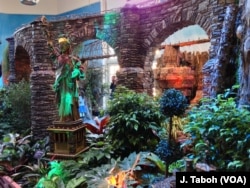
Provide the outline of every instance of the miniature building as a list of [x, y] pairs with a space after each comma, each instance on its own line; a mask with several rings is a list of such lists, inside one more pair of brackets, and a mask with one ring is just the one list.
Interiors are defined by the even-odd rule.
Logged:
[[51, 127], [50, 125], [48, 129], [50, 140], [50, 151], [47, 155], [61, 157], [72, 158], [76, 157], [81, 153], [86, 150], [86, 128], [81, 119], [77, 121], [63, 122], [55, 121]]

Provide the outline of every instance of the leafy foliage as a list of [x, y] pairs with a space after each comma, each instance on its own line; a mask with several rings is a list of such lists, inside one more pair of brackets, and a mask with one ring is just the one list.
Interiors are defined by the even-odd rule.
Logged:
[[5, 127], [9, 128], [9, 132], [16, 131], [14, 130], [19, 130], [19, 133], [24, 133], [28, 130], [30, 130], [31, 120], [30, 115], [31, 117], [31, 103], [30, 105], [31, 97], [30, 86], [28, 82], [27, 82], [23, 80], [16, 84], [11, 84], [1, 89], [1, 97], [0, 116], [0, 123]]
[[86, 179], [86, 182], [88, 186], [88, 188], [104, 188], [108, 187], [108, 182], [104, 179], [110, 175], [109, 173], [112, 168], [116, 165], [117, 161], [113, 159], [111, 159], [109, 163], [103, 164], [99, 166], [89, 169], [84, 169], [75, 176], [78, 177], [83, 177], [83, 175]]
[[99, 110], [99, 106], [101, 106], [103, 97], [109, 94], [109, 86], [107, 85], [103, 85], [101, 84], [102, 76], [103, 74], [102, 69], [98, 68], [88, 67], [88, 69], [86, 72], [86, 77], [83, 81], [79, 81], [79, 84], [81, 93], [83, 93], [87, 100], [87, 104], [90, 111], [97, 111]]
[[[170, 125], [171, 127], [170, 123], [172, 123], [171, 132], [172, 137], [174, 141], [178, 142], [180, 140], [178, 140], [180, 135], [178, 134], [181, 134], [183, 130], [184, 121], [182, 117], [174, 116], [172, 117], [172, 121], [170, 121], [170, 118], [167, 118], [165, 122], [164, 121], [163, 126], [167, 129], [165, 130], [170, 130]], [[165, 135], [166, 136], [161, 139], [163, 139], [167, 136]]]
[[185, 160], [184, 159], [180, 159], [174, 162], [169, 165], [169, 172], [172, 173], [176, 170], [183, 171], [185, 170], [185, 165], [186, 167]]
[[189, 139], [182, 146], [193, 146], [193, 152], [188, 157], [194, 158], [195, 162], [204, 162], [216, 166], [219, 170], [223, 170], [227, 171], [231, 170], [235, 171], [240, 170], [250, 170], [250, 125], [250, 112], [243, 107], [237, 107], [236, 103], [234, 98], [226, 98], [221, 94], [214, 99], [209, 99], [203, 98], [201, 106], [194, 107], [190, 112], [187, 118], [188, 122], [184, 127], [184, 132], [190, 135]]
[[44, 140], [40, 140], [36, 142], [33, 140], [31, 135], [23, 136], [23, 137], [16, 133], [9, 133], [4, 135], [0, 145], [1, 150], [0, 151], [0, 175], [5, 175], [11, 177], [15, 181], [25, 187], [26, 185], [30, 186], [34, 186], [36, 183], [38, 178], [47, 173], [47, 163], [48, 159], [45, 158], [45, 154], [48, 150], [48, 140], [47, 136]]
[[157, 156], [152, 153], [148, 152], [143, 152], [137, 153], [133, 152], [127, 157], [122, 160], [119, 159], [115, 160], [113, 159], [108, 163], [92, 169], [88, 171], [83, 171], [76, 176], [83, 176], [87, 178], [88, 187], [92, 188], [101, 187], [99, 188], [114, 187], [134, 187], [141, 188], [149, 185], [153, 180], [153, 179], [158, 176], [163, 174], [159, 172], [158, 168], [162, 168], [162, 162]]
[[[168, 176], [168, 169], [169, 169], [168, 165], [172, 162], [173, 162], [173, 157], [176, 157], [174, 150], [180, 150], [180, 146], [176, 147], [178, 145], [172, 141], [173, 136], [176, 140], [177, 131], [179, 131], [179, 123], [175, 124], [173, 122], [174, 117], [177, 116], [183, 115], [188, 106], [188, 103], [186, 98], [181, 91], [174, 89], [167, 89], [165, 90], [164, 90], [163, 94], [160, 99], [160, 111], [167, 117], [169, 117], [168, 134], [168, 142], [169, 143], [165, 144], [165, 148], [163, 150], [164, 143], [163, 141], [160, 146], [158, 148], [157, 152], [162, 155], [165, 149], [164, 153], [168, 156], [161, 157], [165, 158], [166, 162], [166, 176]], [[174, 125], [178, 125], [175, 128]], [[173, 132], [173, 130], [176, 131], [176, 132]]]
[[178, 121], [178, 116], [180, 116], [184, 114], [188, 106], [188, 103], [186, 98], [181, 91], [174, 89], [168, 89], [164, 90], [162, 97], [161, 95], [159, 102], [160, 104], [160, 110], [165, 116], [169, 118], [168, 131], [168, 142], [170, 143], [172, 142], [172, 138], [173, 136], [176, 140], [177, 131], [179, 131], [181, 127], [180, 126], [180, 121]]
[[170, 164], [171, 163], [176, 160], [181, 158], [183, 155], [180, 149], [180, 145], [178, 143], [172, 142], [172, 144], [168, 144], [170, 143], [166, 140], [161, 140], [157, 146], [154, 153], [160, 157], [160, 159], [165, 161]]
[[109, 101], [108, 108], [108, 112], [110, 116], [110, 120], [108, 124], [107, 131], [107, 141], [110, 142], [113, 148], [114, 152], [117, 156], [126, 157], [132, 152], [147, 151], [152, 151], [155, 147], [158, 142], [159, 138], [156, 134], [161, 128], [161, 124], [163, 120], [163, 117], [159, 110], [158, 102], [151, 97], [146, 94], [142, 93], [136, 93], [122, 86], [118, 86], [115, 91], [113, 100]]
[[168, 117], [179, 116], [185, 113], [186, 108], [187, 110], [188, 104], [186, 97], [182, 94], [182, 92], [181, 91], [174, 89], [166, 89], [168, 90], [164, 90], [163, 94], [160, 99], [160, 109], [162, 113]]
[[6, 84], [8, 83], [8, 78], [10, 70], [9, 55], [9, 44], [7, 44], [4, 49], [3, 54], [3, 60], [1, 65], [2, 67], [2, 75], [3, 83]]
[[81, 187], [86, 187], [85, 183], [86, 179], [83, 177], [72, 177], [72, 174], [74, 173], [70, 173], [69, 168], [67, 168], [67, 164], [71, 164], [69, 162], [65, 162], [51, 161], [50, 164], [50, 169], [47, 175], [41, 178], [35, 187], [38, 188], [56, 188], [60, 187], [71, 188], [75, 188], [81, 185]]
[[85, 164], [85, 169], [89, 169], [94, 168], [107, 163], [111, 160], [111, 156], [113, 153], [112, 148], [109, 143], [108, 143], [101, 140], [94, 142], [90, 145], [88, 150], [82, 154], [79, 155], [79, 158], [83, 160], [81, 162], [84, 166]]
[[140, 159], [140, 155], [135, 153], [132, 153], [126, 158], [113, 167], [113, 168], [110, 172], [110, 176], [106, 178], [107, 181], [109, 185], [117, 187], [124, 187], [138, 185], [139, 182], [137, 180], [135, 175], [135, 171], [141, 169], [137, 166]]
[[[29, 151], [28, 138], [32, 136], [30, 135], [29, 135], [23, 138], [19, 138], [19, 136], [18, 134], [14, 134], [10, 133], [3, 136], [3, 142], [0, 146], [1, 146], [0, 156], [0, 160], [3, 161], [17, 162], [18, 160], [23, 158], [24, 156], [25, 158], [25, 153], [26, 153], [28, 149]], [[17, 165], [16, 163], [15, 165]]]

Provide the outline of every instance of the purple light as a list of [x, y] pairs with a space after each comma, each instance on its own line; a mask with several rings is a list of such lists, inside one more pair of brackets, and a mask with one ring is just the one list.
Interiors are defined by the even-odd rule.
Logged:
[[136, 5], [136, 7], [144, 7], [151, 6], [157, 4], [161, 2], [160, 0], [127, 0], [126, 6], [127, 5]]

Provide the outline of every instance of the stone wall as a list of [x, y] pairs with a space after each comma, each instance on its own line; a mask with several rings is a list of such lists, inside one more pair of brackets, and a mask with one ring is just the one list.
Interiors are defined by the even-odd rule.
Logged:
[[242, 52], [239, 57], [239, 67], [240, 65], [239, 72], [239, 84], [240, 82], [239, 102], [240, 106], [249, 105], [250, 105], [250, 81], [249, 83], [250, 77], [250, 0], [246, 0], [244, 1], [240, 1], [240, 5], [241, 5], [243, 11], [241, 17], [242, 18], [240, 24], [238, 25], [237, 32], [238, 39], [240, 40], [241, 44], [241, 52]]
[[111, 20], [107, 20], [105, 14], [96, 15], [85, 17], [67, 18], [52, 22], [48, 22], [43, 17], [16, 31], [13, 38], [8, 41], [11, 43], [10, 57], [11, 69], [10, 81], [16, 82], [22, 77], [17, 77], [19, 74], [15, 68], [20, 55], [19, 50], [23, 49], [28, 53], [24, 58], [29, 57], [26, 63], [30, 65], [30, 79], [32, 94], [31, 102], [32, 106], [32, 126], [34, 135], [38, 137], [42, 137], [41, 132], [46, 135], [46, 129], [56, 117], [56, 111], [53, 91], [51, 86], [54, 81], [54, 69], [53, 64], [49, 58], [49, 52], [47, 41], [52, 40], [56, 43], [59, 34], [66, 34], [72, 38], [74, 47], [89, 39], [100, 39], [108, 43], [115, 51], [118, 58], [118, 62], [121, 68], [117, 75], [119, 84], [123, 85], [138, 92], [145, 92], [152, 96], [154, 84], [154, 77], [152, 67], [155, 51], [165, 39], [176, 31], [190, 25], [199, 25], [206, 31], [209, 36], [212, 45], [209, 54], [209, 59], [219, 59], [214, 63], [209, 63], [204, 70], [205, 79], [204, 92], [208, 95], [213, 95], [217, 92], [222, 90], [228, 83], [224, 84], [222, 76], [226, 76], [229, 81], [230, 76], [225, 74], [225, 70], [231, 61], [232, 47], [235, 43], [235, 39], [232, 34], [234, 33], [234, 21], [237, 14], [237, 8], [234, 4], [235, 0], [198, 0], [194, 1], [186, 0], [176, 0], [174, 1], [167, 1], [151, 7], [144, 8], [140, 8], [133, 6], [126, 6], [116, 12]]
[[219, 36], [217, 39], [217, 45], [214, 45], [213, 40], [211, 40], [211, 45], [212, 47], [210, 51], [210, 56], [209, 61], [205, 64], [203, 68], [204, 76], [204, 87], [203, 92], [204, 96], [210, 97], [214, 97], [220, 93], [224, 93], [225, 89], [230, 88], [236, 81], [237, 63], [236, 58], [237, 60], [237, 40], [235, 30], [236, 32], [236, 20], [238, 12], [238, 7], [231, 5], [222, 11], [223, 18], [221, 18], [222, 22], [221, 27], [219, 31], [213, 31]]

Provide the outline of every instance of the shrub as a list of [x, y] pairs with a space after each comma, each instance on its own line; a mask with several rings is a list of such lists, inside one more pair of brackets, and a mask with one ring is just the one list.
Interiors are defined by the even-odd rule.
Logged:
[[170, 162], [173, 162], [173, 158], [178, 156], [179, 158], [181, 153], [182, 152], [178, 152], [178, 155], [176, 155], [176, 151], [180, 150], [179, 144], [173, 142], [172, 137], [176, 138], [176, 132], [174, 134], [173, 131], [178, 131], [179, 130], [175, 127], [172, 126], [177, 125], [179, 124], [174, 124], [173, 121], [174, 116], [180, 116], [184, 114], [188, 106], [188, 103], [186, 98], [181, 91], [173, 88], [172, 89], [168, 89], [164, 90], [163, 94], [160, 99], [160, 110], [165, 116], [169, 118], [168, 135], [168, 139], [167, 148], [165, 145], [165, 151], [168, 155], [165, 160], [166, 160], [166, 176], [168, 176], [168, 166]]
[[[188, 106], [188, 103], [186, 98], [182, 93], [181, 91], [174, 89], [167, 89], [165, 90], [164, 90], [163, 94], [160, 98], [159, 103], [160, 101], [160, 111], [167, 117], [165, 118], [169, 118], [168, 134], [169, 136], [168, 142], [171, 142], [172, 140], [172, 136], [174, 136], [173, 129], [175, 124], [173, 122], [174, 116], [178, 117], [184, 114]], [[177, 130], [179, 129], [174, 129]]]
[[219, 95], [214, 99], [202, 99], [202, 106], [195, 107], [192, 109], [187, 117], [188, 121], [183, 130], [190, 135], [189, 140], [182, 146], [193, 145], [193, 152], [188, 156], [194, 158], [195, 162], [202, 162], [216, 166], [218, 170], [230, 171], [245, 170], [250, 171], [250, 112], [246, 109], [237, 107], [236, 103], [234, 98], [224, 98], [223, 95]]
[[159, 140], [159, 139], [156, 133], [161, 129], [161, 124], [163, 120], [163, 117], [159, 110], [158, 102], [151, 97], [144, 93], [136, 93], [122, 86], [118, 86], [115, 91], [113, 99], [109, 101], [108, 106], [108, 112], [110, 116], [110, 120], [108, 124], [108, 130], [107, 135], [116, 155], [126, 157], [132, 152], [147, 151], [153, 151]]
[[22, 81], [16, 84], [11, 84], [1, 89], [1, 94], [2, 98], [1, 105], [1, 118], [0, 123], [8, 127], [10, 132], [15, 130], [19, 130], [19, 133], [21, 133], [30, 129], [31, 117], [31, 108], [30, 104], [31, 100], [30, 86], [28, 82], [27, 82], [23, 80]]
[[168, 164], [169, 164], [177, 160], [178, 159], [180, 159], [183, 155], [180, 149], [179, 144], [174, 142], [170, 144], [169, 143], [167, 140], [164, 139], [160, 141], [156, 147], [155, 151], [154, 152], [160, 159], [164, 161]]
[[160, 99], [160, 109], [162, 113], [168, 117], [179, 116], [185, 113], [185, 109], [186, 110], [188, 106], [188, 102], [186, 98], [182, 93], [181, 91], [171, 88], [173, 89], [168, 89], [164, 90], [163, 94]]

